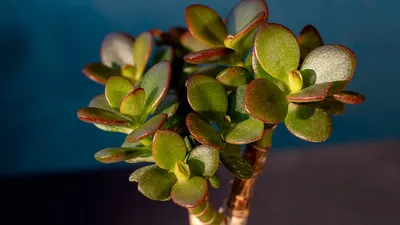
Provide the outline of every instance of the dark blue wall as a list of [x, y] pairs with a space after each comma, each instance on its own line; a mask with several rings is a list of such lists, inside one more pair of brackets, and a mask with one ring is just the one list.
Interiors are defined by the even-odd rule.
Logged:
[[[184, 25], [184, 8], [188, 5], [196, 3], [206, 4], [217, 10], [222, 15], [226, 15], [236, 1], [220, 0], [177, 0], [173, 1], [151, 0], [16, 0], [0, 2], [0, 10], [1, 90], [1, 136], [0, 174], [43, 173], [104, 167], [93, 159], [93, 154], [102, 147], [118, 146], [123, 139], [123, 135], [103, 132], [88, 124], [82, 123], [76, 117], [76, 110], [87, 105], [92, 96], [102, 92], [102, 87], [86, 79], [80, 71], [85, 64], [98, 60], [99, 45], [104, 35], [112, 31], [125, 31], [135, 35], [152, 27], [165, 29], [173, 25]], [[360, 91], [368, 97], [366, 103], [360, 106], [348, 107], [347, 113], [343, 116], [334, 118], [334, 132], [328, 143], [336, 143], [396, 137], [400, 137], [400, 123], [398, 99], [396, 95], [400, 77], [398, 68], [400, 47], [399, 39], [400, 31], [398, 11], [399, 3], [393, 0], [270, 0], [270, 21], [281, 23], [298, 33], [305, 24], [314, 24], [320, 31], [326, 43], [338, 43], [346, 45], [356, 52], [358, 65], [355, 77], [349, 88]], [[274, 145], [277, 151], [285, 147], [302, 146], [318, 147], [322, 144], [309, 144], [291, 137], [282, 125], [276, 133]]]

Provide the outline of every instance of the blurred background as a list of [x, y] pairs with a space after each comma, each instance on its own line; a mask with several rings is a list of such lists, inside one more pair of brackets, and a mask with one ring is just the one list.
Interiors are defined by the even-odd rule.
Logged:
[[[91, 208], [91, 204], [102, 203], [87, 187], [97, 189], [97, 194], [103, 195], [105, 191], [118, 192], [117, 184], [122, 185], [130, 197], [113, 203], [122, 206], [127, 214], [137, 198], [140, 203], [163, 209], [175, 209], [184, 216], [184, 212], [168, 203], [150, 203], [137, 193], [135, 185], [127, 183], [127, 177], [134, 167], [127, 165], [103, 165], [94, 160], [93, 154], [104, 147], [119, 146], [125, 136], [120, 134], [103, 132], [88, 124], [79, 121], [76, 116], [77, 109], [86, 106], [94, 95], [103, 92], [103, 87], [82, 76], [81, 70], [86, 64], [99, 60], [99, 47], [104, 36], [109, 32], [118, 31], [128, 32], [134, 36], [151, 28], [166, 30], [171, 26], [185, 26], [184, 10], [187, 5], [198, 3], [208, 5], [225, 17], [237, 1], [225, 0], [145, 0], [15, 0], [0, 2], [0, 9], [1, 89], [1, 139], [0, 176], [4, 190], [15, 194], [0, 202], [12, 204], [22, 200], [21, 195], [35, 202], [51, 199], [40, 206], [50, 210], [55, 205], [66, 203], [74, 215], [73, 204], [80, 205], [85, 209]], [[312, 144], [301, 141], [290, 135], [284, 126], [280, 126], [275, 134], [271, 160], [270, 172], [266, 172], [262, 187], [270, 185], [268, 190], [280, 193], [263, 197], [263, 202], [255, 203], [254, 208], [270, 207], [270, 214], [284, 218], [292, 212], [297, 215], [311, 215], [304, 205], [313, 198], [329, 198], [332, 202], [317, 201], [314, 206], [326, 213], [329, 209], [317, 207], [323, 203], [340, 210], [328, 215], [323, 214], [319, 223], [328, 224], [341, 213], [349, 212], [336, 205], [334, 183], [338, 188], [353, 184], [352, 188], [342, 191], [350, 196], [358, 192], [360, 199], [371, 198], [365, 202], [343, 196], [343, 206], [353, 201], [360, 205], [381, 203], [382, 214], [377, 215], [375, 223], [362, 222], [370, 212], [355, 206], [347, 209], [358, 209], [358, 216], [342, 217], [350, 223], [338, 222], [344, 224], [400, 224], [400, 219], [395, 212], [400, 212], [400, 197], [396, 190], [400, 190], [399, 167], [400, 107], [397, 94], [400, 80], [397, 67], [400, 49], [399, 2], [392, 0], [267, 0], [270, 10], [269, 21], [283, 24], [297, 34], [308, 23], [317, 27], [327, 44], [342, 44], [352, 49], [357, 55], [357, 68], [355, 76], [348, 89], [363, 93], [367, 98], [365, 104], [347, 107], [344, 116], [334, 117], [334, 130], [331, 138], [323, 144]], [[295, 188], [306, 183], [302, 190], [310, 193], [318, 180], [324, 184], [320, 195], [289, 195], [276, 185]], [[88, 214], [70, 220], [80, 224], [102, 224], [100, 219], [93, 220], [94, 215]], [[277, 219], [275, 224], [303, 224], [300, 216], [281, 223]], [[290, 176], [299, 179], [298, 173], [306, 176], [305, 180], [288, 181]], [[278, 196], [289, 199], [293, 204], [279, 202]], [[268, 196], [272, 196], [278, 200], [272, 206], [264, 201], [272, 200]], [[74, 196], [92, 195], [82, 202]], [[58, 211], [55, 218], [67, 218], [66, 214]], [[366, 184], [371, 192], [359, 192]], [[43, 225], [46, 212], [38, 219]], [[376, 171], [374, 177], [365, 171]], [[49, 198], [43, 190], [54, 194]], [[146, 222], [134, 222], [129, 224], [147, 224]], [[282, 182], [272, 183], [277, 179], [283, 179]], [[21, 211], [19, 203], [14, 209]], [[285, 174], [287, 170], [292, 171], [292, 175]], [[116, 224], [128, 224], [112, 220]], [[281, 215], [275, 209], [280, 209]]]

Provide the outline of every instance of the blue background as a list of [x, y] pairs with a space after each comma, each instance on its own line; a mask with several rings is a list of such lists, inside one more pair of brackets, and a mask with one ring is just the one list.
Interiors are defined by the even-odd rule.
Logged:
[[[166, 30], [169, 26], [178, 25], [184, 26], [184, 8], [190, 4], [199, 3], [215, 8], [224, 18], [236, 1], [210, 0], [177, 0], [173, 1], [149, 0], [15, 0], [0, 2], [0, 9], [1, 89], [1, 136], [0, 175], [10, 175], [110, 168], [110, 165], [102, 165], [93, 159], [93, 154], [98, 150], [105, 147], [118, 146], [125, 137], [120, 134], [103, 132], [90, 125], [79, 121], [76, 116], [76, 110], [87, 105], [93, 96], [103, 91], [103, 87], [88, 80], [80, 72], [85, 64], [99, 60], [99, 46], [104, 36], [111, 31], [124, 31], [136, 35], [151, 28], [158, 28]], [[400, 114], [397, 92], [400, 76], [398, 68], [400, 47], [399, 39], [400, 33], [398, 10], [400, 2], [392, 0], [269, 0], [270, 15], [269, 21], [282, 23], [298, 34], [303, 26], [310, 23], [318, 28], [326, 43], [339, 43], [350, 47], [357, 55], [357, 69], [353, 81], [348, 88], [364, 93], [368, 99], [363, 105], [347, 107], [346, 115], [334, 118], [334, 132], [328, 144], [400, 137]], [[278, 151], [299, 146], [323, 147], [323, 144], [311, 144], [298, 140], [287, 132], [281, 125], [275, 135], [274, 150]]]

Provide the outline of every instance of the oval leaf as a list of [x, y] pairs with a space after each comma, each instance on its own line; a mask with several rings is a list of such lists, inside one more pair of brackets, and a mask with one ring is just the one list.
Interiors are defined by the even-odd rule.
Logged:
[[224, 118], [226, 114], [228, 106], [228, 102], [226, 92], [223, 86], [220, 82], [213, 78], [205, 75], [195, 75], [191, 76], [187, 83], [187, 96], [189, 103], [194, 110], [207, 119], [217, 122]]
[[334, 98], [339, 101], [348, 104], [360, 104], [365, 101], [365, 96], [359, 93], [350, 91], [340, 91], [342, 92], [333, 95]]
[[171, 78], [172, 72], [171, 64], [167, 61], [161, 61], [150, 68], [146, 73], [143, 78], [142, 82], [140, 83], [140, 87], [144, 89], [146, 97], [144, 109], [144, 113], [149, 113], [156, 109], [158, 105], [167, 93]]
[[241, 179], [250, 179], [253, 175], [253, 170], [251, 166], [245, 159], [240, 156], [234, 155], [230, 155], [223, 152], [220, 152], [220, 157], [221, 161], [223, 164], [232, 174]]
[[265, 21], [268, 17], [268, 6], [264, 0], [241, 0], [231, 11], [228, 16], [226, 21], [227, 25], [228, 33], [232, 35], [236, 35], [236, 34], [244, 29], [256, 16], [260, 14], [261, 11], [265, 13]]
[[119, 32], [117, 33], [111, 33], [106, 36], [103, 41], [101, 45], [101, 60], [104, 65], [111, 68], [115, 66], [121, 67], [123, 65], [128, 64], [132, 65], [134, 62], [133, 52], [134, 38], [128, 34]]
[[105, 84], [109, 78], [113, 76], [117, 76], [121, 74], [119, 69], [114, 68], [110, 68], [106, 66], [101, 63], [92, 63], [88, 65], [82, 70], [83, 74], [91, 80], [101, 84]]
[[208, 180], [210, 184], [213, 188], [219, 188], [220, 186], [220, 181], [217, 175], [215, 173], [213, 176], [208, 179]]
[[115, 109], [119, 109], [123, 98], [134, 90], [134, 85], [127, 79], [123, 77], [112, 77], [108, 79], [108, 80], [105, 87], [105, 95], [108, 102], [111, 107]]
[[242, 67], [237, 66], [226, 69], [217, 75], [216, 79], [219, 81], [225, 86], [227, 90], [234, 90], [240, 86], [243, 85], [247, 84], [252, 80], [252, 76], [248, 71], [248, 70], [243, 67]]
[[300, 51], [298, 43], [296, 38], [292, 32], [287, 28], [281, 25], [272, 23], [264, 23], [259, 29], [256, 36], [254, 47], [254, 51], [258, 60], [262, 67], [267, 73], [276, 78], [283, 81], [287, 81], [287, 78], [290, 71], [296, 70], [299, 64], [300, 58]]
[[303, 81], [302, 76], [300, 72], [301, 71], [296, 70], [295, 71], [291, 71], [289, 74], [288, 80], [288, 84], [291, 91], [291, 93], [299, 92], [302, 89], [303, 85]]
[[194, 72], [192, 73], [193, 75], [200, 74], [209, 76], [214, 78], [221, 72], [227, 68], [229, 68], [228, 67], [221, 65], [205, 65], [203, 66], [198, 66]]
[[338, 45], [324, 45], [314, 50], [308, 54], [303, 63], [301, 67], [301, 71], [305, 85], [309, 85], [322, 83], [329, 82], [334, 82], [335, 93], [341, 90], [349, 83], [353, 76], [356, 66], [356, 58], [355, 54], [351, 50], [344, 46]]
[[187, 151], [186, 148], [185, 143], [182, 137], [178, 134], [174, 132], [166, 130], [158, 130], [155, 135], [153, 139], [152, 148], [152, 153], [155, 161], [157, 165], [161, 168], [168, 170], [173, 169], [177, 161], [182, 161], [185, 159]]
[[149, 166], [145, 166], [135, 170], [129, 177], [129, 181], [132, 182], [139, 182], [140, 179], [143, 174], [149, 170], [153, 169], [157, 167], [157, 165], [147, 165]]
[[173, 187], [177, 180], [174, 174], [162, 169], [158, 167], [154, 167], [143, 173], [139, 180], [138, 185], [138, 190], [145, 196], [150, 199], [154, 200], [163, 201], [169, 198], [171, 194], [172, 187]]
[[283, 121], [286, 116], [288, 108], [288, 103], [283, 92], [274, 84], [266, 79], [259, 78], [252, 81], [248, 86], [246, 90], [245, 99], [245, 108], [248, 113], [253, 117], [258, 119], [264, 122], [274, 124]]
[[323, 46], [323, 41], [321, 36], [315, 27], [311, 25], [306, 25], [302, 30], [298, 38], [298, 41], [300, 48], [301, 61], [305, 61], [304, 60], [309, 53], [315, 49], [321, 46]]
[[133, 46], [133, 56], [135, 60], [135, 65], [137, 74], [142, 74], [146, 66], [152, 51], [154, 43], [154, 39], [151, 33], [149, 32], [144, 32], [138, 36]]
[[205, 201], [208, 193], [208, 185], [205, 179], [200, 177], [195, 176], [190, 178], [189, 180], [181, 180], [176, 183], [173, 187], [171, 193], [172, 200], [177, 204], [183, 207], [190, 208], [198, 206]]
[[160, 129], [165, 122], [167, 118], [167, 114], [159, 114], [153, 117], [144, 124], [133, 131], [126, 137], [125, 141], [131, 143], [137, 142], [148, 136], [153, 134], [159, 129]]
[[325, 99], [329, 94], [333, 86], [333, 83], [329, 82], [327, 83], [322, 83], [313, 85], [306, 88], [298, 92], [294, 93], [292, 93], [286, 96], [287, 100], [293, 102], [305, 103], [306, 102], [312, 102], [321, 101]]
[[211, 63], [216, 64], [236, 64], [237, 61], [236, 54], [235, 50], [228, 48], [222, 47], [218, 47], [220, 48], [212, 48], [190, 53], [189, 54], [184, 56], [184, 60], [189, 63], [194, 64], [207, 64]]
[[193, 174], [199, 176], [206, 177], [210, 177], [214, 175], [219, 165], [219, 150], [211, 146], [207, 145], [200, 145], [193, 149], [190, 153], [187, 160], [187, 164], [188, 164], [192, 173]]
[[133, 118], [140, 116], [143, 110], [143, 108], [145, 97], [145, 93], [144, 89], [140, 88], [137, 88], [129, 94], [125, 96], [121, 102], [120, 107], [120, 112]]
[[333, 98], [329, 97], [324, 100], [319, 102], [314, 102], [306, 104], [312, 107], [321, 109], [330, 115], [340, 115], [344, 113], [345, 109], [345, 104], [342, 102], [338, 101], [332, 97]]
[[224, 46], [224, 39], [227, 35], [226, 27], [224, 23], [216, 11], [206, 6], [197, 4], [196, 5], [192, 5], [186, 8], [185, 15], [187, 25], [189, 30], [193, 36], [208, 45], [214, 47]]
[[285, 124], [288, 129], [292, 134], [301, 139], [306, 141], [313, 142], [322, 142], [328, 139], [331, 134], [332, 130], [332, 121], [329, 115], [321, 109], [312, 107], [305, 105], [301, 105], [290, 103], [289, 108], [288, 114], [285, 120]]
[[100, 162], [105, 163], [114, 163], [123, 161], [135, 158], [138, 158], [146, 154], [152, 153], [150, 147], [137, 147], [131, 148], [117, 147], [115, 148], [107, 148], [100, 151], [95, 154], [95, 159]]
[[262, 136], [264, 128], [264, 123], [256, 119], [251, 118], [249, 119], [237, 124], [236, 126], [229, 130], [224, 133], [225, 139], [225, 141], [231, 144], [246, 144], [254, 142], [260, 139]]
[[186, 124], [190, 133], [193, 135], [196, 140], [203, 144], [213, 146], [217, 148], [222, 148], [224, 147], [224, 143], [221, 137], [208, 122], [201, 118], [198, 114], [194, 113], [191, 113], [187, 115], [186, 120]]
[[157, 108], [155, 112], [155, 114], [157, 114], [164, 113], [168, 115], [168, 118], [171, 118], [177, 112], [179, 105], [179, 99], [178, 95], [175, 90], [171, 89], [169, 89], [166, 95], [160, 103]]
[[186, 48], [193, 52], [201, 51], [202, 50], [210, 48], [202, 42], [194, 38], [192, 34], [189, 32], [187, 32], [180, 36], [180, 43]]
[[228, 113], [233, 123], [238, 123], [243, 121], [249, 119], [250, 116], [247, 113], [245, 109], [244, 101], [247, 85], [242, 85], [237, 88], [236, 91], [232, 92], [229, 96], [229, 106]]
[[77, 115], [80, 120], [84, 122], [92, 123], [96, 124], [111, 125], [126, 126], [130, 121], [120, 116], [109, 111], [103, 109], [90, 107], [86, 107], [79, 110], [78, 109]]

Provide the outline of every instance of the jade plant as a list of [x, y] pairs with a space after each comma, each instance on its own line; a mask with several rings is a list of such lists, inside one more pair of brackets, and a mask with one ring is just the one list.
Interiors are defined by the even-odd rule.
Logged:
[[[262, 170], [272, 143], [272, 134], [280, 122], [296, 137], [309, 142], [322, 142], [328, 139], [332, 131], [332, 116], [343, 114], [346, 104], [361, 104], [365, 99], [363, 95], [345, 89], [355, 73], [356, 55], [347, 47], [335, 44], [324, 44], [319, 32], [312, 25], [306, 25], [297, 38], [287, 27], [268, 21], [269, 12], [267, 4], [262, 0], [241, 0], [223, 20], [215, 10], [203, 5], [192, 5], [186, 8], [185, 14], [187, 27], [173, 27], [166, 31], [152, 29], [139, 35], [136, 39], [125, 33], [112, 33], [106, 36], [101, 45], [101, 62], [90, 63], [82, 71], [88, 78], [105, 86], [104, 93], [93, 98], [88, 107], [80, 109], [77, 114], [80, 120], [90, 123], [105, 131], [123, 133], [127, 135], [121, 146], [105, 148], [95, 154], [95, 159], [103, 163], [136, 163], [128, 181], [137, 182], [139, 191], [147, 198], [158, 201], [171, 201], [188, 209], [191, 224], [246, 224], [253, 190], [257, 176]], [[220, 182], [216, 172], [221, 164], [234, 175], [226, 201], [226, 205], [217, 211], [209, 203], [208, 187], [219, 188]]]

